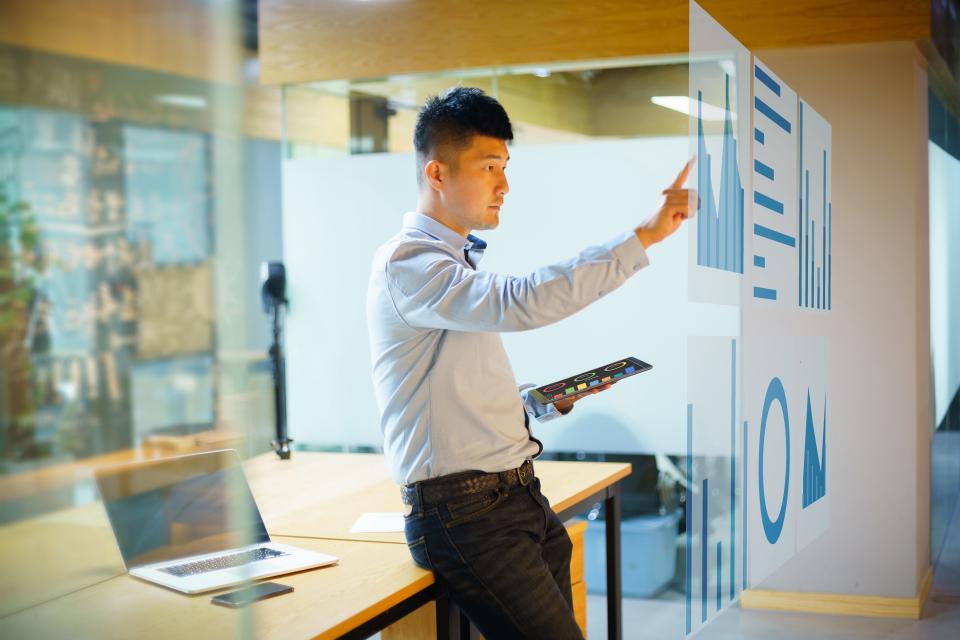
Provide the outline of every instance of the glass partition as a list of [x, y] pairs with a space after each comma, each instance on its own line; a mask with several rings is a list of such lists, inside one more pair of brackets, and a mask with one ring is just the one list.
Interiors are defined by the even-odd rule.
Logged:
[[[11, 631], [32, 618], [38, 605], [84, 592], [109, 593], [127, 571], [95, 482], [97, 470], [224, 448], [235, 449], [243, 459], [268, 451], [273, 433], [273, 393], [267, 356], [268, 326], [259, 301], [259, 262], [280, 259], [280, 146], [278, 121], [261, 122], [247, 112], [240, 45], [229, 3], [194, 10], [207, 26], [216, 25], [208, 52], [233, 70], [232, 78], [213, 81], [3, 45], [0, 50], [0, 530], [4, 575], [0, 589], [0, 617]], [[187, 542], [204, 526], [173, 518], [151, 532], [170, 544]], [[246, 518], [248, 502], [224, 498], [219, 504], [224, 518]], [[67, 635], [76, 618], [45, 617], [51, 635]], [[242, 613], [223, 629], [241, 636], [251, 619]], [[159, 513], [147, 508], [135, 524], [146, 526]], [[210, 60], [196, 60], [198, 75]], [[147, 614], [131, 604], [133, 617]], [[276, 130], [272, 140], [257, 132]]]
[[[288, 329], [288, 394], [291, 434], [303, 448], [380, 451], [382, 442], [372, 386], [364, 300], [373, 250], [398, 230], [403, 212], [415, 209], [417, 196], [412, 134], [417, 112], [427, 98], [457, 84], [479, 87], [502, 102], [515, 126], [509, 171], [510, 189], [498, 229], [479, 233], [488, 243], [483, 268], [504, 273], [522, 273], [578, 253], [584, 247], [633, 229], [657, 208], [661, 190], [672, 182], [688, 158], [687, 115], [657, 104], [665, 97], [687, 94], [688, 72], [685, 56], [645, 58], [285, 86], [284, 255], [290, 286]], [[545, 445], [544, 459], [630, 461], [635, 473], [624, 482], [623, 509], [624, 562], [623, 589], [631, 615], [657, 615], [666, 638], [683, 634], [686, 418], [687, 335], [727, 335], [739, 329], [738, 309], [692, 305], [687, 298], [687, 238], [685, 231], [652, 251], [652, 265], [616, 292], [574, 316], [539, 330], [502, 335], [519, 383], [543, 383], [567, 371], [583, 370], [631, 354], [655, 366], [630, 386], [582, 403], [565, 419], [532, 428]], [[589, 629], [605, 634], [604, 514], [599, 504], [581, 516], [590, 520], [585, 542]], [[329, 126], [327, 144], [317, 144], [317, 128]], [[326, 389], [323, 412], [316, 411], [317, 392]]]
[[[414, 208], [417, 199], [412, 139], [417, 110], [427, 98], [455, 85], [477, 86], [500, 100], [513, 121], [516, 137], [511, 144], [510, 187], [498, 229], [480, 234], [488, 243], [483, 268], [502, 273], [527, 273], [636, 226], [655, 210], [660, 194], [693, 154], [698, 158], [689, 182], [701, 195], [697, 216], [674, 237], [651, 250], [651, 265], [618, 291], [568, 319], [536, 330], [502, 335], [519, 383], [539, 383], [630, 354], [655, 365], [632, 385], [583, 403], [567, 418], [532, 428], [545, 445], [545, 459], [631, 460], [636, 472], [625, 482], [623, 527], [625, 616], [654, 614], [663, 637], [680, 637], [696, 631], [823, 533], [829, 525], [828, 463], [830, 342], [826, 321], [832, 309], [831, 127], [817, 110], [695, 3], [690, 5], [690, 57], [653, 57], [314, 83], [285, 87], [284, 252], [290, 283], [288, 390], [291, 429], [301, 447], [381, 451], [382, 441], [371, 383], [364, 300], [373, 251], [399, 229], [401, 214]], [[603, 515], [598, 506], [588, 513], [586, 574], [592, 619], [603, 617]], [[323, 413], [315, 411], [316, 393], [326, 388]]]

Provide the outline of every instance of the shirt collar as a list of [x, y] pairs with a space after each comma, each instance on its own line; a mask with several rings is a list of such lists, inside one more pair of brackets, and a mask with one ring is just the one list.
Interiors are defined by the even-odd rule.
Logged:
[[459, 234], [440, 222], [426, 215], [415, 212], [408, 212], [403, 215], [403, 226], [417, 229], [447, 244], [458, 252], [469, 252], [470, 261], [475, 265], [483, 254], [483, 250], [487, 247], [487, 243], [479, 237], [469, 234], [465, 239]]

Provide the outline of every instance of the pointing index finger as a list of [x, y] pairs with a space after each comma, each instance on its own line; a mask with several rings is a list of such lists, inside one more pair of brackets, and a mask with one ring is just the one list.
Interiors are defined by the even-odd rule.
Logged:
[[685, 182], [693, 165], [696, 161], [696, 155], [694, 155], [685, 165], [673, 183], [672, 183], [670, 188], [681, 188]]

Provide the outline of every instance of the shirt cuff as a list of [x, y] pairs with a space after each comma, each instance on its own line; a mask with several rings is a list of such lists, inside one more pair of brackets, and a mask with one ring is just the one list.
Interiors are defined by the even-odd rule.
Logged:
[[635, 272], [649, 265], [649, 258], [645, 249], [634, 231], [631, 231], [617, 236], [606, 245], [617, 260], [627, 275], [631, 275]]
[[562, 415], [551, 402], [546, 404], [540, 402], [529, 392], [537, 386], [533, 384], [524, 384], [519, 387], [520, 394], [526, 412], [533, 417], [539, 422], [543, 423], [557, 418]]

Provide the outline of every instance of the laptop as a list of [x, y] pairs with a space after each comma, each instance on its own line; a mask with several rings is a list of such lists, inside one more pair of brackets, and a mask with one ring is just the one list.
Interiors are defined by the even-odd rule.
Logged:
[[255, 580], [337, 563], [338, 558], [271, 541], [245, 477], [236, 450], [221, 450], [120, 465], [96, 470], [96, 482], [125, 565], [130, 575], [185, 593], [201, 593]]

